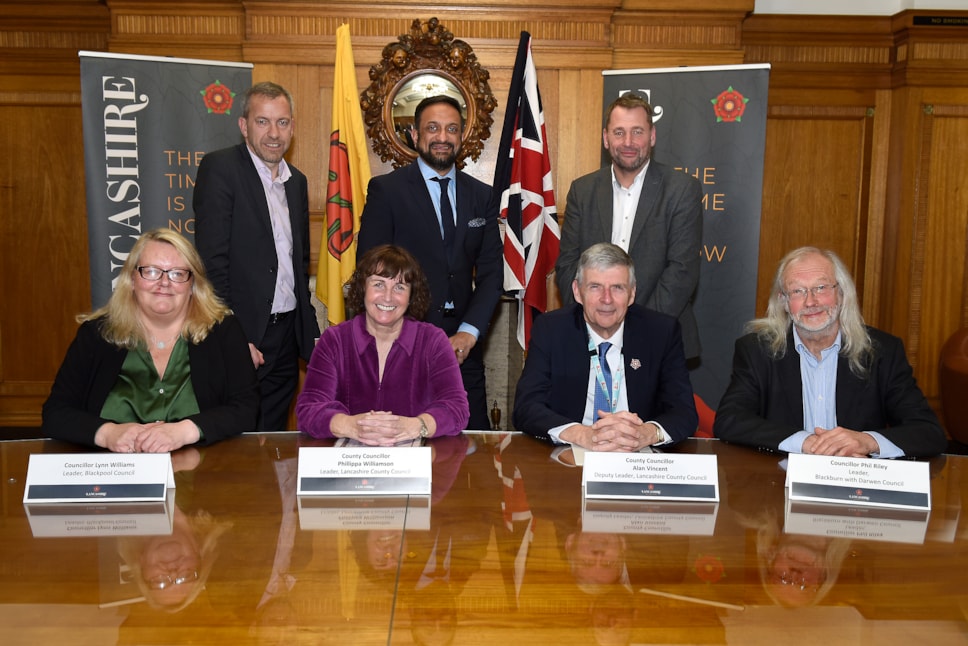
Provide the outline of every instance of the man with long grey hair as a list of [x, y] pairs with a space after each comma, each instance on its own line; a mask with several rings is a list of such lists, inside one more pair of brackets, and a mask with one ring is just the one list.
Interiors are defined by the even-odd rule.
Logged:
[[718, 408], [714, 431], [719, 438], [765, 450], [859, 457], [926, 457], [942, 453], [947, 441], [937, 418], [916, 383], [901, 340], [865, 324], [860, 311], [855, 285], [844, 263], [832, 251], [803, 246], [787, 254], [779, 263], [766, 315], [747, 324], [747, 334], [736, 341], [731, 380]]

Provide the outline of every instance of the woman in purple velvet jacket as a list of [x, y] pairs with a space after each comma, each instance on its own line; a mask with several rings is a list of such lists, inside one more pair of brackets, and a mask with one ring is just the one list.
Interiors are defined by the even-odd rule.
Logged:
[[401, 247], [384, 245], [372, 249], [361, 258], [349, 283], [348, 307], [359, 314], [349, 321], [326, 329], [317, 343], [308, 366], [304, 387], [297, 400], [296, 411], [299, 429], [315, 437], [347, 437], [368, 445], [391, 445], [414, 438], [459, 434], [469, 420], [469, 407], [457, 361], [447, 336], [441, 329], [421, 321], [431, 301], [426, 278], [413, 256]]

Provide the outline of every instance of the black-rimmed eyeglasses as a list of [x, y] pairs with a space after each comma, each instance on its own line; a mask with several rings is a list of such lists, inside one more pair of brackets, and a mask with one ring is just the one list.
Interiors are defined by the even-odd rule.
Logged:
[[143, 279], [151, 281], [159, 281], [162, 275], [167, 275], [170, 281], [176, 283], [183, 283], [188, 282], [194, 273], [188, 269], [174, 268], [166, 270], [153, 266], [138, 266], [137, 270], [139, 274]]

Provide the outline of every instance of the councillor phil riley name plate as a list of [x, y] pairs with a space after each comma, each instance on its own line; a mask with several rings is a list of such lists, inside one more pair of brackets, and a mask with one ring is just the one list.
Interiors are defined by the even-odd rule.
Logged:
[[789, 490], [789, 500], [795, 500], [874, 506], [903, 507], [922, 509], [931, 509], [929, 467], [928, 463], [903, 460], [889, 460], [797, 454], [789, 454], [786, 484]]

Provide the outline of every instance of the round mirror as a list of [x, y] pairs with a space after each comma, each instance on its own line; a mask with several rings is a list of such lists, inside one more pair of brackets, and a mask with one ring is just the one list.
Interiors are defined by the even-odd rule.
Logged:
[[395, 168], [410, 163], [417, 157], [412, 130], [416, 105], [429, 96], [445, 95], [453, 97], [461, 105], [464, 124], [461, 149], [456, 163], [462, 168], [466, 157], [476, 161], [483, 149], [483, 142], [490, 136], [491, 113], [497, 105], [488, 83], [489, 74], [478, 62], [470, 45], [458, 39], [435, 18], [426, 21], [414, 20], [409, 34], [402, 34], [398, 40], [384, 47], [381, 60], [370, 68], [371, 85], [359, 96], [364, 115], [364, 123], [373, 148], [382, 161], [392, 161]]
[[461, 105], [461, 115], [465, 123], [464, 133], [462, 139], [466, 138], [471, 129], [467, 123], [469, 114], [473, 115], [473, 110], [468, 110], [468, 101], [455, 80], [443, 71], [418, 70], [403, 78], [391, 92], [391, 100], [384, 104], [391, 114], [385, 118], [387, 123], [391, 123], [396, 137], [396, 143], [408, 149], [414, 159], [417, 155], [413, 132], [415, 111], [418, 104], [427, 97], [446, 95], [455, 99]]

